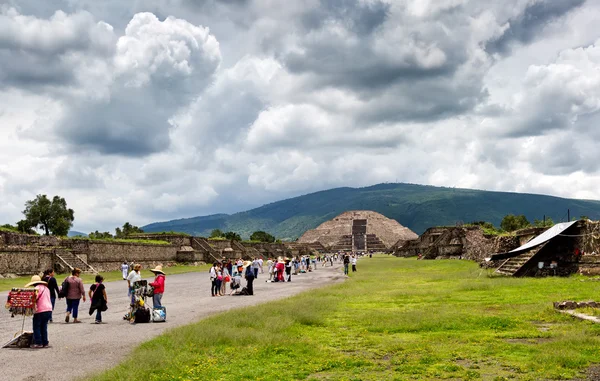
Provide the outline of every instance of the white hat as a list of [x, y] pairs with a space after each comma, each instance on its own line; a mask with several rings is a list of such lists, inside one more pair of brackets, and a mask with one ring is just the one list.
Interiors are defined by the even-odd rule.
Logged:
[[41, 280], [40, 276], [36, 275], [35, 275], [31, 277], [31, 282], [25, 285], [25, 287], [29, 287], [34, 285], [41, 284], [47, 285], [47, 282]]

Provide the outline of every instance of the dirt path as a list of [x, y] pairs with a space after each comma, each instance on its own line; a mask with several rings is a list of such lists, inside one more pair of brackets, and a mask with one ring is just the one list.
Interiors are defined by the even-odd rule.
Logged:
[[[49, 339], [51, 348], [43, 349], [0, 349], [0, 362], [2, 366], [0, 380], [26, 380], [47, 381], [70, 380], [113, 367], [125, 358], [135, 346], [156, 336], [171, 328], [192, 323], [210, 315], [240, 307], [250, 306], [288, 297], [307, 290], [343, 281], [345, 277], [340, 264], [330, 267], [319, 267], [317, 271], [292, 277], [292, 283], [265, 283], [266, 274], [260, 274], [254, 284], [255, 296], [210, 297], [210, 281], [207, 273], [192, 273], [167, 276], [166, 289], [163, 301], [168, 313], [168, 322], [131, 325], [122, 319], [128, 307], [127, 287], [124, 281], [106, 283], [110, 309], [103, 314], [103, 320], [106, 324], [99, 325], [93, 324], [94, 318], [88, 315], [89, 300], [80, 306], [80, 316], [82, 324], [64, 323], [65, 300], [57, 300], [54, 316], [54, 323], [49, 325]], [[6, 343], [21, 329], [22, 317], [11, 318], [7, 310], [0, 313], [0, 344]], [[31, 318], [26, 318], [25, 329], [31, 331]], [[0, 297], [4, 303], [7, 296], [7, 292], [1, 292]], [[198, 296], [193, 293], [193, 288], [202, 290]]]

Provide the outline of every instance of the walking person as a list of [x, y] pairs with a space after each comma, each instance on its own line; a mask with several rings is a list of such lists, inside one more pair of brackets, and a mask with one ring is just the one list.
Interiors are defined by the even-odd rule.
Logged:
[[86, 299], [85, 291], [83, 283], [80, 277], [81, 269], [77, 268], [72, 270], [72, 275], [66, 278], [66, 284], [68, 284], [68, 289], [66, 295], [67, 308], [65, 318], [65, 322], [69, 323], [72, 314], [73, 319], [73, 323], [82, 323], [78, 318], [78, 310], [81, 298], [83, 298], [83, 302], [85, 303]]
[[159, 265], [154, 268], [155, 269], [149, 270], [155, 274], [155, 280], [151, 283], [148, 284], [154, 288], [153, 301], [153, 308], [162, 308], [162, 298], [164, 293], [165, 285], [165, 281], [166, 277], [161, 265]]
[[126, 280], [128, 275], [129, 267], [126, 261], [125, 260], [121, 266], [122, 273], [123, 279], [124, 280]]
[[50, 298], [52, 306], [52, 309], [49, 322], [52, 323], [53, 319], [52, 313], [55, 307], [55, 302], [58, 296], [59, 292], [59, 288], [56, 280], [55, 275], [54, 269], [48, 269], [44, 271], [44, 275], [42, 278], [43, 281], [47, 282], [47, 286], [50, 291]]
[[102, 312], [108, 309], [107, 303], [108, 303], [105, 285], [103, 284], [104, 278], [100, 275], [96, 275], [95, 280], [95, 284], [93, 284], [88, 292], [88, 295], [90, 299], [90, 304], [91, 304], [89, 312], [90, 317], [96, 310], [95, 324], [102, 324]]
[[356, 272], [356, 267], [357, 259], [355, 255], [353, 255], [351, 260], [352, 268], [352, 272]]
[[259, 257], [258, 260], [260, 269], [260, 273], [263, 274], [264, 272], [264, 262], [262, 257]]
[[345, 275], [349, 275], [348, 274], [350, 259], [348, 255], [348, 254], [345, 254], [343, 258], [344, 272]]
[[43, 281], [38, 275], [34, 275], [29, 283], [24, 286], [27, 287], [35, 286], [36, 292], [36, 311], [33, 316], [32, 329], [33, 327], [33, 343], [30, 348], [44, 348], [49, 347], [48, 334], [48, 323], [52, 315], [52, 306], [50, 292], [47, 282]]

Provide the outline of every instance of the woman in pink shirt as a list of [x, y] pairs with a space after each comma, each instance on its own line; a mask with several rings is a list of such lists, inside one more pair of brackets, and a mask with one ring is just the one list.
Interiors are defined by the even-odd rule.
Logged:
[[36, 311], [33, 317], [33, 343], [31, 348], [44, 348], [49, 346], [47, 326], [48, 328], [48, 322], [52, 315], [52, 305], [50, 291], [47, 286], [47, 282], [42, 281], [38, 275], [33, 275], [30, 281], [25, 287], [35, 286], [36, 292]]

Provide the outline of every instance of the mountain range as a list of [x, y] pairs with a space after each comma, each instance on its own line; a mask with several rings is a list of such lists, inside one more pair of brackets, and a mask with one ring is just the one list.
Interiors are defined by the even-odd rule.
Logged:
[[525, 215], [532, 223], [534, 219], [552, 218], [554, 222], [565, 221], [569, 218], [584, 216], [595, 220], [600, 219], [600, 201], [562, 198], [544, 195], [439, 187], [403, 183], [388, 183], [359, 188], [344, 187], [321, 191], [272, 203], [250, 210], [233, 214], [219, 214], [152, 223], [141, 228], [147, 232], [177, 231], [200, 236], [208, 236], [213, 229], [236, 232], [247, 239], [253, 231], [263, 230], [283, 240], [294, 240], [308, 230], [349, 210], [371, 210], [396, 220], [401, 224], [420, 234], [430, 227], [482, 221], [492, 222], [497, 228], [506, 214]]

